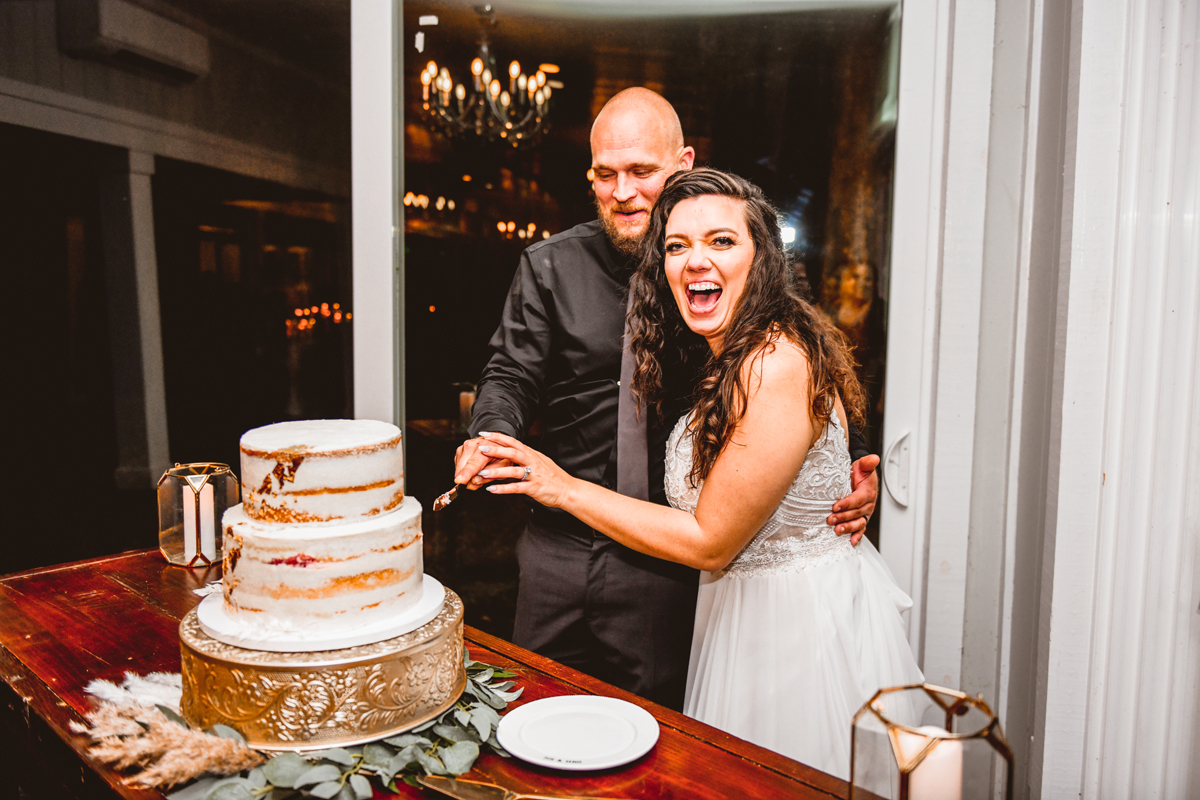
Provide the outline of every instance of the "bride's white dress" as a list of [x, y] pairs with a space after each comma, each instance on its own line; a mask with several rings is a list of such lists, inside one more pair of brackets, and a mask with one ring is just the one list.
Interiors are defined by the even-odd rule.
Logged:
[[[876, 549], [865, 539], [856, 547], [825, 523], [834, 502], [850, 493], [850, 459], [843, 430], [835, 412], [776, 511], [736, 558], [723, 571], [701, 574], [685, 702], [685, 714], [844, 779], [849, 777], [851, 718], [880, 687], [922, 682], [922, 676], [909, 648], [900, 614], [913, 603], [897, 585]], [[702, 486], [691, 486], [687, 478], [692, 462], [692, 438], [685, 417], [678, 422], [667, 445], [665, 489], [670, 504], [694, 514]]]

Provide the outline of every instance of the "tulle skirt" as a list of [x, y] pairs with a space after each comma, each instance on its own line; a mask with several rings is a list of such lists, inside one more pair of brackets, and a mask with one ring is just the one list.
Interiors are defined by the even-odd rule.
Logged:
[[685, 703], [685, 714], [841, 778], [849, 778], [851, 724], [854, 714], [879, 688], [923, 681], [907, 640], [900, 612], [912, 606], [912, 600], [899, 588], [878, 552], [866, 539], [849, 554], [829, 563], [743, 576], [702, 573], [699, 592]]

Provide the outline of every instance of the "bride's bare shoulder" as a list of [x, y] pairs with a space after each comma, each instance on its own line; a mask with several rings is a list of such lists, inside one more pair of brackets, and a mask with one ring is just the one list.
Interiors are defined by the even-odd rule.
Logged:
[[743, 376], [749, 387], [769, 390], [778, 387], [787, 387], [793, 391], [795, 386], [807, 384], [809, 377], [809, 361], [804, 351], [785, 337], [779, 335], [772, 338], [765, 343], [748, 359], [743, 367]]

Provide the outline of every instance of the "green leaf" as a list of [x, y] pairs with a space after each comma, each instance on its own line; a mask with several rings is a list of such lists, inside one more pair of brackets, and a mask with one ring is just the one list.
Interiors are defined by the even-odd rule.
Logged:
[[167, 706], [156, 704], [155, 707], [169, 720], [187, 729], [191, 727], [177, 712]]
[[499, 714], [492, 708], [483, 703], [478, 706], [473, 708], [472, 713], [472, 718], [481, 717], [489, 721], [493, 728], [497, 726], [501, 718]]
[[441, 737], [454, 742], [470, 741], [471, 736], [461, 728], [455, 726], [444, 724], [438, 724], [433, 727], [434, 733]]
[[453, 716], [460, 726], [465, 726], [469, 724], [471, 720], [471, 716], [470, 712], [460, 709], [456, 709]]
[[478, 734], [481, 742], [486, 742], [490, 736], [492, 725], [491, 721], [486, 718], [481, 714], [473, 714], [470, 718], [470, 722]]
[[273, 786], [290, 787], [295, 785], [295, 780], [312, 766], [296, 753], [286, 752], [274, 757], [263, 766], [264, 775]]
[[260, 766], [251, 770], [247, 776], [247, 779], [254, 788], [259, 789], [264, 788], [267, 784], [267, 780], [263, 768]]
[[402, 780], [408, 785], [415, 788], [420, 789], [424, 788], [422, 784], [418, 781], [416, 776], [409, 774], [402, 775]]
[[343, 785], [336, 780], [330, 780], [318, 784], [312, 787], [308, 790], [311, 795], [326, 800], [332, 798], [340, 792]]
[[515, 681], [510, 680], [497, 683], [489, 684], [488, 688], [494, 691], [506, 691], [515, 685]]
[[221, 781], [216, 784], [206, 797], [206, 800], [253, 800], [252, 790], [242, 783], [231, 780], [229, 781]]
[[333, 748], [326, 750], [308, 753], [306, 755], [309, 761], [313, 761], [320, 759], [331, 761], [341, 765], [350, 766], [354, 765], [354, 758], [345, 748]]
[[446, 769], [438, 758], [419, 750], [415, 754], [419, 765], [428, 773], [438, 775], [445, 775], [449, 774]]
[[472, 679], [480, 683], [486, 684], [492, 677], [494, 673], [494, 668], [488, 668], [476, 675], [472, 675]]
[[510, 670], [498, 669], [493, 673], [493, 678], [515, 678], [519, 674]]
[[348, 784], [344, 784], [333, 800], [356, 800], [356, 794], [353, 788]]
[[429, 738], [409, 733], [405, 733], [382, 740], [388, 744], [403, 748], [410, 745], [417, 744], [428, 747], [433, 744]]
[[511, 692], [497, 691], [496, 694], [505, 704], [512, 702], [520, 698], [525, 688], [521, 687]]
[[496, 754], [504, 758], [511, 758], [511, 756], [499, 743], [493, 730], [492, 737], [488, 739], [487, 744]]
[[168, 800], [203, 800], [211, 789], [217, 782], [219, 778], [211, 777], [207, 777], [194, 782], [185, 787], [167, 795]]
[[480, 685], [476, 685], [474, 694], [480, 699], [493, 708], [499, 710], [505, 709], [507, 705], [506, 701], [501, 698], [486, 687]]
[[463, 741], [441, 751], [441, 760], [447, 771], [456, 776], [469, 772], [479, 755], [479, 747], [473, 742]]
[[410, 745], [402, 750], [388, 762], [386, 769], [389, 776], [393, 776], [403, 770], [411, 764], [417, 761], [417, 755], [418, 749], [416, 745]]
[[299, 775], [292, 784], [293, 788], [300, 788], [307, 785], [314, 784], [322, 782], [338, 780], [341, 776], [341, 772], [335, 766], [328, 764], [322, 764], [310, 768]]
[[422, 732], [431, 728], [440, 721], [439, 718], [435, 718], [413, 729], [413, 733], [417, 733]]
[[373, 766], [386, 766], [394, 755], [396, 751], [386, 745], [375, 743], [370, 743], [364, 749], [363, 754], [365, 763]]
[[349, 784], [353, 789], [355, 796], [355, 800], [371, 800], [373, 793], [370, 783], [366, 777], [358, 774], [350, 775]]
[[231, 727], [221, 724], [215, 724], [212, 729], [214, 734], [220, 738], [234, 740], [244, 745], [246, 744], [246, 740], [242, 734]]

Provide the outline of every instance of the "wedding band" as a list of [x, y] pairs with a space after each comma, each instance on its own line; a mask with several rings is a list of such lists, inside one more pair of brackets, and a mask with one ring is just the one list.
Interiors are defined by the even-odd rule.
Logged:
[[525, 481], [529, 479], [529, 477], [533, 470], [533, 468], [530, 464], [524, 467], [524, 473], [520, 480], [521, 481]]

